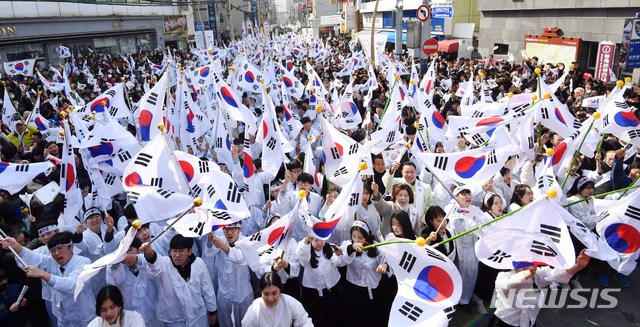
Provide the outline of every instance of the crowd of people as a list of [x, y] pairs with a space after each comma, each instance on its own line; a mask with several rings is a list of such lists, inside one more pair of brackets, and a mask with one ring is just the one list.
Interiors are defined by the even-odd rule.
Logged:
[[[47, 201], [29, 196], [51, 182], [64, 183], [60, 178], [63, 145], [57, 141], [47, 141], [29, 118], [40, 96], [40, 113], [54, 127], [63, 118], [59, 114], [75, 102], [45, 88], [37, 76], [3, 76], [2, 81], [19, 115], [13, 127], [4, 122], [0, 139], [2, 162], [30, 164], [50, 161], [57, 165], [49, 175], [41, 174], [15, 194], [0, 189], [0, 211], [3, 249], [0, 267], [0, 326], [211, 326], [387, 326], [398, 285], [392, 269], [379, 249], [364, 246], [398, 238], [413, 239], [423, 237], [428, 244], [438, 244], [470, 228], [468, 223], [447, 217], [452, 208], [467, 209], [483, 222], [532, 203], [537, 182], [532, 175], [546, 151], [564, 140], [557, 132], [538, 125], [536, 133], [536, 159], [519, 164], [514, 157], [491, 179], [470, 187], [437, 178], [407, 150], [393, 161], [381, 154], [371, 154], [373, 174], [363, 178], [362, 202], [355, 217], [340, 223], [326, 241], [309, 235], [303, 224], [299, 224], [283, 255], [261, 261], [260, 269], [253, 270], [235, 243], [273, 224], [294, 208], [299, 189], [308, 192], [309, 214], [321, 219], [342, 190], [325, 177], [318, 189], [316, 177], [304, 171], [305, 156], [315, 156], [318, 171], [322, 171], [321, 151], [306, 152], [307, 142], [313, 143], [313, 149], [321, 149], [322, 126], [315, 108], [310, 108], [309, 92], [292, 102], [288, 111], [303, 127], [297, 135], [286, 135], [295, 150], [287, 154], [289, 160], [274, 177], [260, 169], [264, 164], [254, 136], [247, 139], [236, 129], [230, 129], [232, 162], [217, 162], [235, 180], [242, 181], [242, 145], [248, 142], [259, 179], [258, 200], [250, 205], [251, 216], [198, 238], [185, 237], [172, 230], [162, 234], [166, 220], [141, 225], [123, 261], [100, 271], [74, 300], [75, 282], [84, 266], [114, 251], [139, 215], [123, 193], [112, 198], [110, 209], [103, 212], [91, 202], [92, 184], [86, 164], [76, 152], [77, 177], [85, 199], [76, 226], [62, 226], [58, 218], [64, 213], [65, 199], [61, 193]], [[576, 63], [542, 63], [535, 57], [516, 62], [435, 56], [435, 92], [432, 102], [445, 119], [462, 115], [461, 96], [456, 94], [460, 84], [481, 78], [494, 80], [489, 94], [494, 101], [514, 95], [537, 92], [538, 78], [549, 85], [570, 72], [554, 94], [580, 122], [588, 119], [598, 108], [584, 105], [587, 98], [610, 94], [614, 86], [596, 80]], [[577, 258], [575, 265], [568, 270], [526, 266], [504, 273], [480, 263], [473, 249], [477, 236], [470, 234], [435, 248], [455, 262], [463, 278], [463, 291], [457, 309], [484, 315], [496, 288], [511, 288], [534, 280], [542, 288], [553, 278], [574, 288], [581, 288], [578, 275], [592, 274], [603, 287], [615, 282], [628, 287], [628, 279], [600, 260], [588, 260], [579, 241], [574, 242]], [[379, 125], [393, 88], [383, 67], [375, 66], [378, 87], [367, 90], [368, 68], [359, 69], [347, 76], [336, 76], [359, 44], [344, 35], [324, 40], [331, 54], [322, 61], [311, 58], [295, 61], [295, 75], [305, 86], [310, 79], [304, 63], [311, 64], [329, 92], [342, 93], [352, 79], [355, 85], [353, 99], [364, 122], [343, 132], [356, 142], [364, 143]], [[559, 170], [559, 182], [569, 175], [563, 191], [569, 203], [633, 185], [640, 175], [640, 149], [623, 143], [614, 135], [606, 135], [594, 157], [579, 155], [575, 165]], [[165, 51], [125, 56], [83, 52], [69, 68], [69, 82], [86, 104], [121, 81], [129, 81], [127, 103], [133, 107], [155, 82], [151, 62], [162, 63]], [[492, 326], [522, 326], [536, 321], [532, 312], [523, 323], [520, 310], [498, 306], [491, 321]], [[406, 143], [414, 141], [420, 114], [414, 107], [403, 107], [400, 128]], [[569, 212], [591, 229], [595, 229], [596, 217], [592, 199], [567, 208]], [[474, 146], [462, 135], [450, 145], [437, 143], [433, 152], [443, 153], [468, 150]], [[241, 100], [259, 119], [264, 112], [263, 104], [258, 93], [244, 92]], [[192, 68], [198, 57], [192, 52], [173, 51], [173, 61]], [[191, 152], [208, 160], [217, 160], [206, 137]], [[638, 108], [640, 89], [636, 83], [623, 95], [628, 105]], [[285, 110], [279, 101], [273, 100], [284, 133]], [[415, 82], [408, 73], [398, 76], [406, 87]], [[15, 305], [22, 285], [29, 286], [23, 300]], [[409, 67], [418, 60], [405, 55], [399, 60]], [[88, 76], [75, 67], [86, 67], [95, 78]], [[136, 134], [134, 123], [129, 121], [128, 130]], [[42, 75], [52, 76], [54, 72], [43, 68]], [[233, 68], [232, 50], [226, 63]]]

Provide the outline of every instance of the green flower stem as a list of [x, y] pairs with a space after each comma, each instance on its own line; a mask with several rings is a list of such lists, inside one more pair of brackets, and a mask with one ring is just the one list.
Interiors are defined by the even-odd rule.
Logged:
[[595, 119], [593, 119], [590, 124], [577, 149], [573, 155], [570, 165], [568, 169], [561, 185], [561, 189], [565, 189], [564, 188], [568, 179], [570, 175], [571, 170], [575, 164], [576, 160], [585, 141], [595, 122]]
[[640, 185], [633, 185], [628, 187], [614, 190], [589, 197], [567, 204], [563, 206], [565, 208], [591, 199], [595, 199], [599, 198], [604, 197], [611, 194], [624, 191], [623, 196], [625, 195], [628, 190], [640, 187]]

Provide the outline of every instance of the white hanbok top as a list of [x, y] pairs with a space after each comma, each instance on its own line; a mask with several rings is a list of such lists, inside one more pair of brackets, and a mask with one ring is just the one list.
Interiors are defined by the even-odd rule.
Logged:
[[145, 327], [145, 321], [139, 313], [134, 311], [124, 310], [123, 312], [124, 318], [121, 325], [114, 324], [110, 324], [106, 323], [102, 317], [97, 317], [91, 321], [87, 327], [102, 327], [106, 326], [113, 327]]
[[308, 315], [301, 303], [291, 296], [281, 293], [279, 301], [274, 308], [268, 308], [261, 297], [255, 299], [247, 311], [242, 321], [242, 326], [247, 327], [313, 327], [312, 319]]

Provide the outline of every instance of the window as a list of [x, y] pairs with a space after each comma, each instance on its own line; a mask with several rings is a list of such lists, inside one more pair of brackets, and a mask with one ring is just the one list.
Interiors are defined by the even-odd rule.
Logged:
[[493, 52], [493, 54], [500, 55], [507, 55], [509, 50], [509, 45], [507, 44], [494, 43]]

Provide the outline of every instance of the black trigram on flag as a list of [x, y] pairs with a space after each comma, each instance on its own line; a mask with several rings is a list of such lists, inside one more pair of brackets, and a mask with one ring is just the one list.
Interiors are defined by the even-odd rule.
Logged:
[[483, 116], [483, 113], [481, 111], [477, 111], [477, 110], [470, 116], [473, 118], [479, 118]]
[[609, 116], [607, 113], [602, 119], [603, 123], [603, 127], [607, 127], [609, 124]]
[[418, 320], [418, 319], [424, 311], [424, 310], [419, 307], [408, 301], [407, 301], [400, 307], [399, 312], [414, 322]]
[[209, 211], [214, 218], [221, 220], [231, 220], [231, 219], [230, 215], [226, 212], [221, 211], [217, 210], [209, 210]]
[[465, 136], [469, 133], [466, 131], [470, 128], [466, 126], [463, 127], [460, 127], [458, 130], [460, 134], [460, 136]]
[[492, 165], [498, 162], [498, 156], [496, 156], [496, 149], [494, 149], [488, 152], [490, 153], [487, 156], [487, 165]]
[[349, 200], [348, 206], [356, 206], [359, 202], [360, 193], [352, 193]]
[[156, 106], [158, 97], [158, 94], [155, 92], [151, 92], [146, 102], [151, 105], [154, 106]]
[[198, 185], [196, 185], [198, 184], [194, 185], [191, 189], [194, 195], [195, 194], [196, 196], [200, 196], [202, 192], [202, 188]]
[[257, 241], [259, 242], [261, 240], [262, 232], [258, 232], [254, 234], [248, 239], [253, 242]]
[[241, 195], [236, 184], [234, 182], [230, 182], [228, 186], [228, 189], [226, 199], [231, 202], [235, 203], [239, 203], [241, 198]]
[[[27, 164], [18, 164], [20, 165], [16, 165], [15, 171], [18, 172], [27, 172], [29, 169], [29, 165]], [[67, 165], [62, 165], [60, 166], [64, 168]]]
[[625, 216], [630, 217], [628, 218], [636, 219], [640, 220], [640, 208], [629, 205], [625, 212]]
[[498, 263], [502, 263], [503, 260], [512, 256], [498, 249], [497, 251], [496, 251], [488, 258], [487, 259], [494, 262]]
[[528, 145], [528, 149], [533, 149], [534, 147], [534, 138], [533, 136], [529, 136], [528, 138], [527, 136]]
[[140, 153], [134, 162], [134, 164], [139, 165], [145, 167], [147, 167], [153, 157], [150, 154], [146, 153]]
[[140, 193], [136, 192], [129, 192], [127, 195], [128, 200], [133, 204], [136, 204], [138, 199], [140, 195]]
[[479, 145], [483, 144], [486, 140], [479, 134], [475, 134], [472, 136], [472, 140], [475, 144]]
[[610, 216], [610, 212], [609, 214], [608, 210], [604, 210], [598, 214], [598, 217], [597, 222], [600, 222]]
[[114, 106], [112, 106], [109, 111], [109, 112], [112, 117], [116, 115], [118, 112], [119, 110], [120, 109]]
[[123, 162], [127, 161], [132, 158], [132, 155], [128, 152], [130, 151], [123, 151], [118, 154], [118, 157], [121, 162]]
[[[589, 230], [583, 223], [577, 220], [574, 220], [574, 223], [578, 229], [579, 228], [583, 233], [587, 233]], [[597, 238], [597, 235], [596, 236]]]
[[631, 139], [640, 137], [640, 130], [636, 129], [634, 130], [630, 130], [626, 132]]
[[215, 196], [216, 191], [213, 185], [208, 185], [206, 189], [207, 193], [211, 199], [212, 197], [213, 199], [214, 194]]
[[270, 137], [270, 138], [266, 144], [266, 145], [269, 149], [274, 150], [276, 145], [276, 141], [274, 137]]
[[540, 224], [540, 233], [544, 234], [550, 237], [551, 240], [555, 243], [559, 243], [561, 239], [562, 234], [561, 233], [561, 228], [554, 226], [544, 224]]
[[403, 254], [399, 263], [400, 267], [401, 267], [410, 273], [416, 261], [416, 257], [410, 253], [406, 251]]
[[104, 178], [104, 182], [109, 185], [113, 185], [116, 179], [116, 176], [111, 174], [109, 174]]
[[167, 199], [173, 195], [174, 193], [175, 192], [164, 189], [158, 189], [157, 192], [159, 194], [162, 196], [166, 199]]
[[557, 256], [557, 253], [549, 246], [544, 243], [534, 240], [533, 240], [530, 251], [539, 255], [552, 257]]
[[395, 137], [396, 131], [392, 131], [387, 135], [386, 142], [388, 142], [389, 143], [394, 141]]
[[578, 119], [574, 120], [573, 124], [573, 128], [576, 129], [580, 129], [582, 127], [582, 123], [578, 120], [576, 120]]
[[346, 167], [342, 167], [340, 168], [334, 172], [333, 176], [336, 177], [343, 175], [348, 173], [348, 171]]
[[359, 148], [359, 146], [356, 142], [356, 144], [352, 144], [349, 148], [348, 153], [349, 155], [357, 153], [357, 152]]
[[541, 115], [542, 119], [546, 119], [547, 120], [549, 119], [549, 115], [548, 108], [544, 107], [542, 107], [541, 110]]
[[626, 101], [618, 102], [620, 101], [614, 101], [614, 103], [617, 108], [624, 109], [628, 109], [629, 107], [629, 106]]
[[187, 228], [192, 232], [196, 233], [196, 234], [201, 236], [203, 235], [204, 227], [205, 223], [204, 222], [200, 222], [195, 226]]
[[330, 149], [330, 153], [333, 159], [336, 160], [340, 158], [341, 156], [337, 148], [338, 147], [333, 147]]
[[441, 254], [435, 251], [425, 247], [426, 252], [428, 256], [434, 259], [436, 259], [442, 262], [446, 262], [446, 261], [442, 256]]
[[153, 186], [157, 187], [162, 188], [163, 182], [163, 178], [161, 177], [153, 177], [155, 178], [151, 178], [150, 185]]
[[258, 254], [258, 256], [263, 256], [261, 255], [269, 254], [273, 253], [273, 252], [275, 248], [272, 246], [270, 246], [270, 247]]
[[448, 157], [438, 156], [434, 158], [434, 166], [439, 169], [444, 170], [446, 170], [447, 165], [448, 161]]
[[222, 137], [217, 137], [216, 140], [215, 147], [218, 148], [222, 148], [223, 141]]
[[204, 160], [200, 160], [198, 164], [199, 164], [199, 172], [202, 173], [207, 173], [210, 171], [209, 162]]
[[452, 317], [455, 312], [455, 307], [452, 306], [452, 307], [445, 308], [443, 311], [447, 316], [448, 320], [451, 321]]

